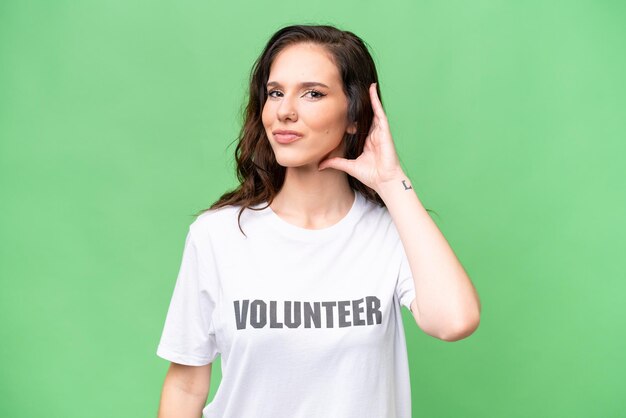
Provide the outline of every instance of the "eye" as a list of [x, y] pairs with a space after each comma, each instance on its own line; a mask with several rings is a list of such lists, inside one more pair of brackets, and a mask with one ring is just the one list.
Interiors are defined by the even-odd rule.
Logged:
[[306, 92], [308, 93], [306, 94], [311, 93], [313, 98], [320, 98], [325, 96], [326, 94], [323, 93], [316, 90], [310, 90]]
[[[316, 90], [310, 90], [305, 93], [305, 95], [308, 94], [312, 95], [309, 97], [316, 99], [326, 96], [326, 94]], [[276, 98], [277, 97], [281, 97], [279, 96], [283, 94], [278, 90], [273, 89], [267, 92], [268, 97]], [[280, 94], [278, 95], [274, 94], [276, 93]]]

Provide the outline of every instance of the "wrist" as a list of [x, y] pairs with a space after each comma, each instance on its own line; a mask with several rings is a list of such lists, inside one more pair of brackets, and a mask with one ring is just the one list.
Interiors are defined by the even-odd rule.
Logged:
[[383, 180], [379, 181], [377, 184], [376, 191], [381, 190], [387, 188], [393, 187], [398, 184], [402, 185], [403, 179], [408, 185], [409, 181], [409, 178], [401, 168], [400, 168], [393, 173], [394, 174], [389, 175]]
[[384, 201], [386, 197], [391, 194], [413, 189], [411, 182], [409, 178], [403, 170], [399, 170], [398, 172], [387, 179], [380, 182], [375, 190]]

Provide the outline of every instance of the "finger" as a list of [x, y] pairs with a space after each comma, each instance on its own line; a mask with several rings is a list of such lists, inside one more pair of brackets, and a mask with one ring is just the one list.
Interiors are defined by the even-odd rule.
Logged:
[[386, 117], [382, 104], [379, 99], [376, 87], [377, 87], [377, 83], [373, 83], [370, 87], [370, 94], [373, 110], [374, 108], [374, 114], [381, 119], [386, 119]]
[[331, 168], [343, 171], [353, 176], [352, 168], [355, 161], [339, 157], [335, 157], [323, 161], [319, 164], [318, 169], [320, 171], [329, 168]]
[[370, 129], [368, 135], [371, 135], [374, 131], [378, 129], [379, 125], [379, 123], [377, 117], [374, 115], [372, 119], [372, 124], [371, 122]]

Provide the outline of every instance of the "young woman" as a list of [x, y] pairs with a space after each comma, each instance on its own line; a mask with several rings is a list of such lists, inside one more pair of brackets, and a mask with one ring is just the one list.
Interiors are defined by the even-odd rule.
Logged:
[[[480, 303], [472, 283], [448, 244], [420, 202], [400, 164], [379, 96], [376, 67], [363, 41], [353, 34], [330, 26], [285, 26], [272, 36], [252, 70], [248, 105], [236, 152], [239, 187], [225, 194], [190, 225], [178, 277], [156, 354], [171, 362], [163, 387], [158, 417], [221, 417], [322, 418], [411, 417], [411, 392], [401, 305], [409, 309], [422, 331], [448, 342], [470, 335], [479, 324]], [[205, 406], [210, 383], [211, 364], [219, 353], [222, 361], [222, 380], [213, 401]]]

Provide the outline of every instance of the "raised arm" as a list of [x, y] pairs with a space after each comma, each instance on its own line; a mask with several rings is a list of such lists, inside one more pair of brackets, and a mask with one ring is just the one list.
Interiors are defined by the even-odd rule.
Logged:
[[407, 256], [414, 283], [416, 297], [411, 306], [411, 311], [419, 327], [428, 334], [446, 341], [454, 341], [465, 338], [479, 326], [481, 306], [478, 294], [466, 272], [445, 238], [422, 205], [400, 165], [391, 134], [388, 121], [378, 96], [377, 87], [374, 82], [370, 87], [370, 96], [374, 114], [370, 130], [366, 140], [362, 154], [356, 159], [349, 159], [338, 157], [327, 158], [318, 165], [320, 170], [332, 168], [344, 171], [376, 191], [387, 207], [397, 229]]

